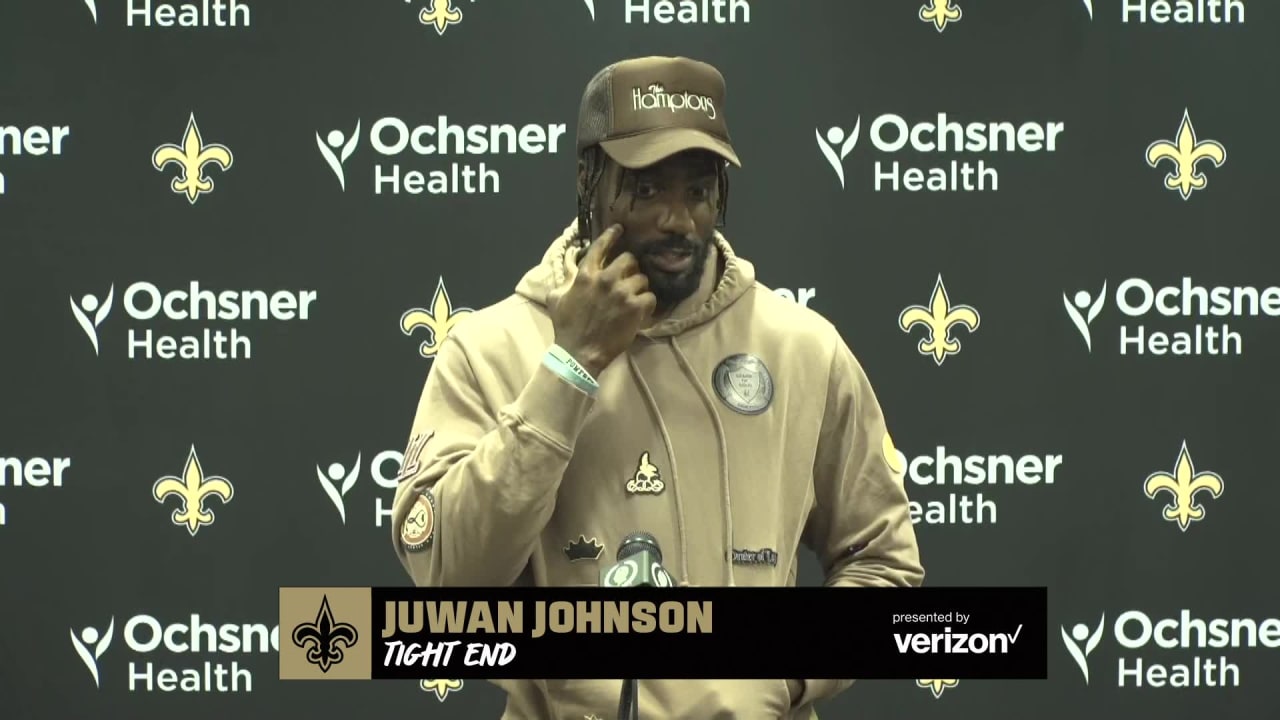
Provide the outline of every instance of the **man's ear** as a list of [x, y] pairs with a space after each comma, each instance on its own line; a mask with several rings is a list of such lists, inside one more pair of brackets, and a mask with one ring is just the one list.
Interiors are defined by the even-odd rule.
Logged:
[[585, 160], [580, 157], [577, 162], [577, 178], [576, 185], [579, 196], [585, 196], [587, 191], [588, 183], [587, 166]]

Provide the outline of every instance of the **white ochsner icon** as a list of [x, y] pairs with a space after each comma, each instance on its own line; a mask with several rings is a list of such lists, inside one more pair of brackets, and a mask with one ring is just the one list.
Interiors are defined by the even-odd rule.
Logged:
[[[98, 630], [92, 627], [87, 627], [82, 630], [78, 638], [73, 628], [70, 632], [71, 639], [76, 651], [92, 675], [96, 686], [100, 688], [100, 677], [97, 662], [109, 647], [113, 636], [114, 624], [114, 618], [112, 618], [105, 632], [100, 637]], [[91, 653], [90, 647], [94, 648]]]
[[[343, 131], [337, 130], [331, 130], [323, 140], [320, 133], [316, 132], [316, 141], [321, 153], [339, 180], [341, 187], [345, 192], [345, 179], [344, 166], [346, 161], [356, 149], [360, 134], [360, 121], [358, 120], [354, 131], [349, 138], [344, 137]], [[333, 153], [341, 147], [340, 158]]]
[[85, 0], [85, 3], [92, 15], [96, 25], [98, 19], [97, 16], [97, 11], [96, 7], [95, 0]]
[[[104, 301], [99, 304], [99, 300], [92, 294], [87, 294], [83, 297], [78, 306], [74, 298], [69, 298], [74, 316], [91, 341], [96, 355], [100, 354], [99, 341], [97, 333], [97, 329], [110, 313], [113, 301], [114, 285], [112, 285]], [[93, 314], [93, 320], [88, 319], [89, 314]]]
[[1093, 11], [1092, 0], [1083, 0], [1084, 5], [1089, 15], [1090, 20], [1092, 20], [1094, 15]]
[[[360, 453], [348, 474], [340, 463], [333, 463], [328, 466], [327, 473], [322, 473], [318, 465], [316, 467], [317, 476], [323, 489], [338, 509], [344, 525], [345, 523], [345, 507], [343, 499], [358, 480], [360, 466]], [[336, 488], [336, 484], [341, 480], [341, 489]]]
[[[1101, 638], [1105, 617], [1104, 613], [1093, 633], [1089, 634], [1089, 629], [1084, 623], [1078, 623], [1074, 625], [1069, 636], [1065, 627], [1060, 626], [1061, 633], [1064, 644], [1081, 671], [1087, 685], [1089, 681], [1089, 670], [1087, 658], [1096, 648]], [[1079, 643], [1086, 643], [1083, 652], [1080, 648]]]
[[[820, 131], [815, 129], [815, 136], [821, 151], [826, 158], [838, 177], [843, 189], [846, 185], [843, 162], [856, 145], [860, 132], [860, 116], [851, 131], [846, 138], [843, 128], [837, 127], [828, 128], [825, 139]], [[834, 149], [837, 145], [839, 149], [839, 153]]]
[[[1070, 300], [1065, 292], [1063, 295], [1063, 301], [1068, 315], [1086, 343], [1087, 348], [1091, 353], [1091, 337], [1090, 326], [1101, 311], [1106, 295], [1106, 281], [1096, 298], [1091, 298], [1088, 292], [1082, 290], [1075, 293]], [[1087, 309], [1087, 318], [1080, 313]]]

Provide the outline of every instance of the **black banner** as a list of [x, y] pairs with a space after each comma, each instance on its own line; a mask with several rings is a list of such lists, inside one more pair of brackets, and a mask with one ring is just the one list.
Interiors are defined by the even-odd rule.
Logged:
[[879, 679], [934, 677], [986, 679], [1043, 679], [1047, 677], [1047, 593], [1045, 588], [680, 588], [494, 588], [372, 588], [371, 629], [374, 637], [372, 678], [413, 679], [440, 677], [491, 679], [701, 678], [762, 679], [781, 677]]

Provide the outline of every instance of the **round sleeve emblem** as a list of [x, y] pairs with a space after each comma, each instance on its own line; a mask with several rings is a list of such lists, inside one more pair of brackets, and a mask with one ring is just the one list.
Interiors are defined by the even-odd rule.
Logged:
[[425, 489], [417, 498], [404, 521], [400, 534], [401, 540], [407, 551], [416, 552], [429, 547], [434, 537], [435, 511], [435, 501], [430, 489]]
[[883, 435], [882, 446], [883, 458], [893, 473], [901, 475], [906, 470], [903, 456], [896, 449], [888, 432]]

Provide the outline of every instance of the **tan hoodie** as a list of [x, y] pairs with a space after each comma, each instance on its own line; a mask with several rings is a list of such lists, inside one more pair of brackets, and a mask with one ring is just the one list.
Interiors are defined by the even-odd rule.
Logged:
[[[645, 530], [659, 539], [666, 567], [680, 583], [695, 586], [795, 586], [800, 545], [814, 549], [826, 570], [827, 586], [919, 586], [924, 578], [901, 473], [881, 410], [865, 373], [832, 324], [813, 311], [780, 297], [756, 281], [753, 267], [718, 232], [699, 291], [635, 340], [631, 348], [600, 373], [598, 395], [593, 399], [541, 364], [555, 333], [544, 303], [551, 288], [570, 281], [577, 270], [572, 222], [507, 299], [464, 316], [446, 337], [425, 382], [394, 502], [392, 529], [396, 554], [417, 586], [595, 586], [626, 534]], [[805, 679], [804, 692], [792, 705], [785, 680], [641, 680], [639, 710], [643, 718], [814, 718], [812, 703], [847, 689], [854, 680]], [[504, 720], [614, 720], [621, 683], [617, 680], [493, 681], [509, 694]], [[738, 373], [724, 399], [716, 390], [717, 365], [739, 352], [756, 356], [768, 370], [768, 380]], [[421, 523], [425, 501], [432, 503], [430, 537], [408, 550], [400, 532], [412, 508]], [[770, 390], [772, 401], [756, 415], [738, 411], [729, 405]], [[807, 651], [799, 638], [791, 653]]]

